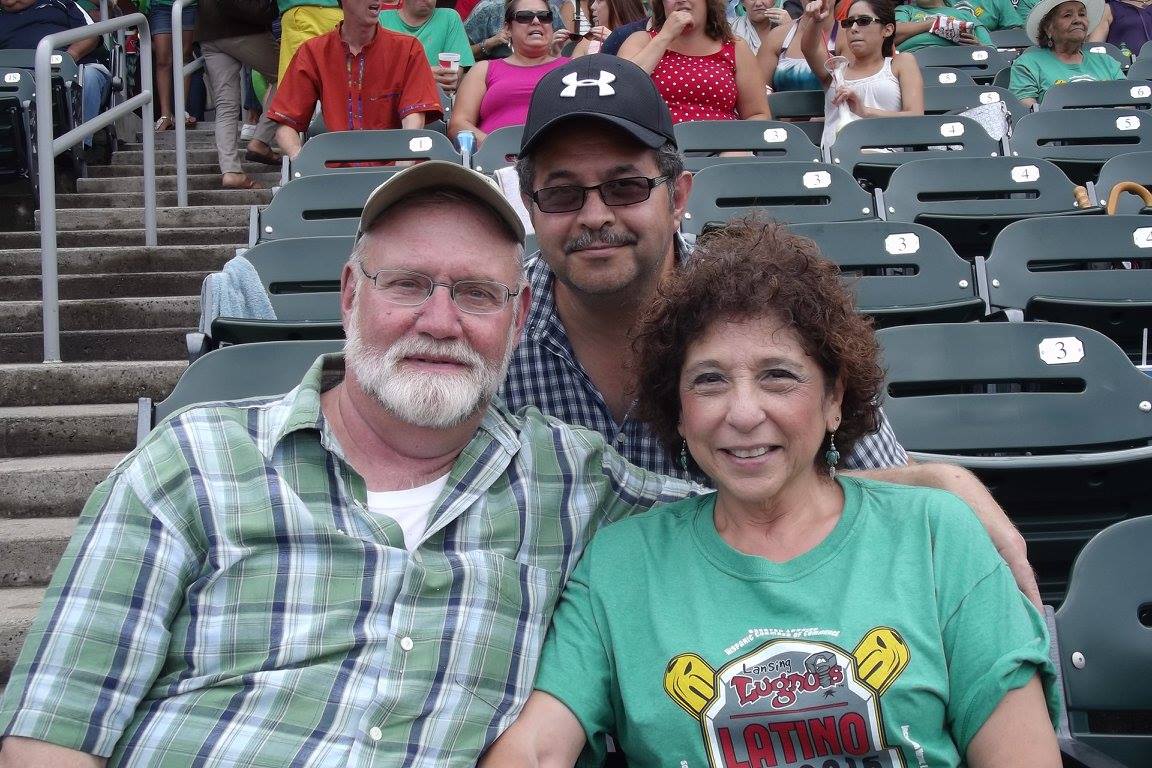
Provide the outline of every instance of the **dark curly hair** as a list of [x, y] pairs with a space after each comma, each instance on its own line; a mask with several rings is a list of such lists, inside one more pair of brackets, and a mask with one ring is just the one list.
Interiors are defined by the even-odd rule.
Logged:
[[677, 430], [681, 413], [679, 378], [689, 347], [715, 323], [776, 315], [796, 331], [806, 352], [818, 363], [830, 388], [840, 377], [844, 383], [840, 425], [835, 439], [842, 456], [847, 456], [858, 439], [879, 429], [878, 398], [885, 378], [870, 318], [856, 312], [852, 295], [841, 279], [838, 266], [823, 258], [814, 241], [794, 234], [778, 223], [752, 216], [732, 221], [704, 236], [684, 268], [664, 285], [644, 319], [635, 343], [639, 394], [637, 415], [649, 422], [671, 458], [676, 461], [682, 441]]
[[[727, 20], [726, 6], [724, 0], [705, 0], [706, 8], [705, 32], [708, 37], [716, 41], [727, 42], [734, 40], [734, 36]], [[651, 6], [653, 22], [652, 23], [653, 29], [658, 30], [662, 27], [666, 20], [667, 16], [662, 0], [652, 0]]]

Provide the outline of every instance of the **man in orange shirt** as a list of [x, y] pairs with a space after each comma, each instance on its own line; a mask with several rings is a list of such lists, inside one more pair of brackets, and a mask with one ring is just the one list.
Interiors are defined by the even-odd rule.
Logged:
[[439, 96], [422, 46], [416, 38], [383, 29], [379, 24], [380, 0], [343, 0], [344, 20], [333, 31], [306, 41], [296, 53], [268, 111], [268, 118], [280, 124], [275, 137], [284, 152], [294, 159], [302, 146], [300, 136], [312, 118], [316, 102], [320, 102], [325, 125], [332, 131], [398, 128], [419, 128], [441, 116]]

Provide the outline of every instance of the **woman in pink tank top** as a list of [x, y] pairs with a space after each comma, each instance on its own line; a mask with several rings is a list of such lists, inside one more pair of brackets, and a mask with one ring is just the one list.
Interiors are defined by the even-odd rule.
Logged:
[[674, 123], [696, 120], [770, 119], [763, 73], [746, 42], [733, 34], [726, 19], [723, 0], [653, 0], [653, 30], [633, 33], [620, 48], [620, 55], [634, 62], [650, 73], [660, 93], [668, 104]]
[[478, 145], [495, 129], [524, 123], [533, 90], [543, 75], [565, 63], [568, 59], [553, 55], [553, 12], [544, 0], [514, 0], [508, 3], [505, 13], [505, 24], [509, 29], [512, 54], [505, 59], [484, 60], [477, 63], [463, 78], [455, 100], [449, 125], [449, 136], [454, 139], [460, 131], [473, 131]]

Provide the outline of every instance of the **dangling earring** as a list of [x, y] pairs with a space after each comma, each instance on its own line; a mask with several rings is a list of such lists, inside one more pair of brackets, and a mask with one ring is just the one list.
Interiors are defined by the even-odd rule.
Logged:
[[828, 465], [828, 474], [830, 478], [835, 478], [836, 474], [836, 467], [840, 459], [840, 454], [835, 445], [834, 438], [835, 432], [829, 432], [829, 447], [825, 454], [825, 460]]
[[688, 461], [689, 463], [686, 441], [682, 440], [681, 449], [679, 455], [679, 461], [681, 469], [688, 471]]

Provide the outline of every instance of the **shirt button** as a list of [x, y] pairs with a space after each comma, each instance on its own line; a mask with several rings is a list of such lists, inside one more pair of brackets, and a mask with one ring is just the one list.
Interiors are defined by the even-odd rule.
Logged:
[[372, 740], [377, 741], [381, 740], [383, 736], [383, 732], [379, 727], [373, 726], [369, 731], [369, 735]]
[[407, 652], [412, 650], [414, 646], [413, 640], [409, 637], [406, 636], [401, 638], [399, 642], [400, 646], [403, 650]]
[[625, 434], [622, 432], [617, 435], [616, 440], [617, 442], [622, 444], [626, 442], [627, 438]]

